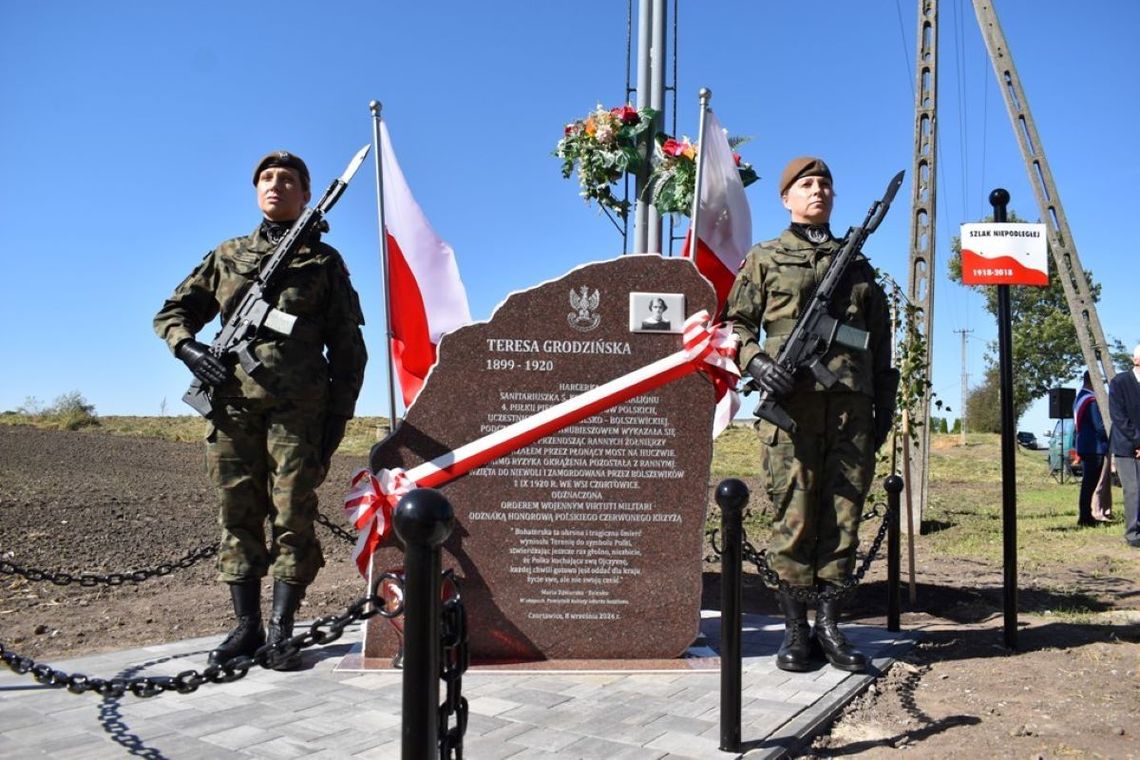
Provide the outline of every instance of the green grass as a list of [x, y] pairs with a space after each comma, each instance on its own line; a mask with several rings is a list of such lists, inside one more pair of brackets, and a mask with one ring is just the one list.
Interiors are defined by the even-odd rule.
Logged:
[[[931, 441], [929, 501], [923, 514], [923, 532], [916, 540], [916, 553], [979, 560], [1000, 566], [1004, 555], [1001, 439], [995, 434], [969, 434], [964, 446], [957, 435], [935, 435]], [[1015, 451], [1015, 505], [1018, 571], [1028, 575], [1075, 556], [1092, 562], [1099, 574], [1140, 578], [1140, 559], [1122, 543], [1120, 522], [1105, 528], [1081, 529], [1076, 527], [1079, 480], [1067, 480], [1063, 485], [1050, 476], [1044, 451], [1028, 451], [1019, 447]], [[714, 445], [713, 478], [756, 476], [760, 445], [750, 427], [737, 427], [725, 432]], [[746, 525], [754, 541], [761, 538], [770, 519], [762, 498], [755, 495]], [[863, 524], [862, 545], [866, 547], [880, 524], [876, 519]], [[1114, 489], [1115, 511], [1121, 513], [1121, 491]], [[884, 498], [883, 489], [877, 484], [871, 499]], [[879, 482], [887, 474], [884, 466], [878, 475]], [[712, 514], [709, 523], [717, 523], [720, 515]]]
[[[966, 447], [958, 444], [957, 436], [940, 435], [933, 439], [930, 462], [930, 502], [923, 517], [924, 526], [934, 527], [921, 537], [922, 550], [932, 554], [978, 559], [1000, 564], [1003, 556], [1003, 493], [1001, 475], [1001, 445], [999, 435], [969, 436]], [[1081, 529], [1076, 527], [1079, 480], [1069, 480], [1062, 484], [1050, 477], [1044, 451], [1027, 451], [1018, 447], [1015, 457], [1015, 516], [1017, 532], [1017, 558], [1019, 572], [1031, 573], [1075, 556], [1086, 560], [1101, 557], [1105, 566], [1136, 573], [1137, 561], [1129, 562], [1120, 535], [1120, 524], [1105, 528]], [[1114, 494], [1119, 514], [1121, 493], [1117, 488]]]

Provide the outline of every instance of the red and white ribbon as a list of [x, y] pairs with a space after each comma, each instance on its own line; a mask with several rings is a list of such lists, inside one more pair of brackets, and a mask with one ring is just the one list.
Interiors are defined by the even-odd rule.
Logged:
[[[739, 373], [734, 362], [737, 338], [727, 325], [710, 325], [708, 312], [703, 310], [689, 317], [684, 324], [682, 350], [487, 435], [406, 471], [398, 468], [381, 470], [374, 476], [366, 470], [359, 471], [353, 479], [354, 490], [345, 500], [345, 513], [361, 533], [353, 554], [354, 563], [366, 578], [371, 556], [392, 530], [392, 514], [398, 500], [414, 487], [434, 488], [569, 426], [658, 387], [698, 371], [706, 373], [713, 381], [718, 400], [734, 397]], [[722, 416], [719, 403], [714, 427], [714, 437], [730, 421], [735, 409]]]
[[374, 553], [381, 543], [392, 531], [394, 509], [400, 498], [415, 486], [399, 468], [391, 471], [383, 469], [374, 476], [368, 469], [361, 469], [355, 473], [352, 479], [352, 491], [345, 497], [344, 504], [345, 514], [359, 533], [352, 557], [361, 575], [368, 578], [368, 566]]

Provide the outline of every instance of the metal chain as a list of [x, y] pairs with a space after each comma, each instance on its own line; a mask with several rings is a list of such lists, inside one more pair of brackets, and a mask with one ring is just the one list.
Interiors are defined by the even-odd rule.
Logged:
[[[882, 521], [867, 553], [859, 567], [853, 575], [837, 586], [830, 586], [824, 591], [817, 591], [809, 587], [793, 586], [779, 578], [778, 574], [768, 566], [766, 559], [766, 549], [758, 549], [748, 540], [746, 530], [743, 541], [742, 554], [744, 559], [753, 563], [763, 578], [765, 585], [798, 601], [809, 603], [816, 603], [822, 600], [840, 599], [848, 595], [862, 580], [876, 557], [886, 536], [889, 526], [890, 509], [881, 503], [876, 503], [870, 511], [861, 516], [861, 520], [870, 520], [879, 516], [882, 507]], [[708, 531], [709, 541], [715, 556], [720, 556], [722, 551], [717, 544], [718, 529]]]
[[318, 512], [314, 521], [321, 524], [336, 536], [346, 542], [351, 544], [355, 544], [357, 537], [349, 531], [334, 523], [322, 513]]
[[205, 683], [228, 683], [244, 677], [253, 666], [272, 668], [282, 665], [303, 649], [336, 641], [349, 624], [376, 616], [393, 617], [403, 613], [402, 604], [388, 610], [385, 600], [376, 594], [379, 583], [391, 574], [384, 574], [374, 582], [369, 596], [361, 598], [347, 607], [343, 614], [322, 617], [313, 622], [307, 631], [257, 650], [253, 656], [238, 656], [218, 665], [210, 665], [204, 671], [187, 670], [172, 676], [159, 676], [107, 679], [60, 671], [9, 650], [0, 642], [0, 660], [19, 675], [30, 674], [40, 684], [63, 688], [78, 695], [92, 690], [101, 696], [117, 698], [129, 693], [138, 697], [151, 697], [164, 692], [192, 693]]
[[60, 587], [75, 583], [83, 587], [94, 587], [99, 585], [118, 586], [128, 583], [138, 584], [151, 578], [168, 575], [178, 568], [187, 568], [202, 560], [216, 555], [219, 546], [215, 544], [193, 550], [174, 562], [163, 563], [154, 568], [140, 569], [124, 573], [117, 572], [104, 575], [88, 573], [82, 573], [75, 575], [65, 572], [56, 572], [22, 567], [5, 560], [0, 560], [0, 574], [19, 575], [31, 581], [48, 581]]
[[[469, 654], [466, 612], [462, 600], [459, 585], [451, 569], [444, 573], [445, 578], [449, 577], [455, 592], [443, 603], [441, 633], [441, 679], [446, 683], [446, 694], [444, 702], [440, 705], [438, 717], [440, 757], [444, 760], [463, 760], [463, 742], [468, 720], [468, 703], [461, 693], [461, 680], [469, 665]], [[455, 716], [456, 724], [449, 729], [449, 718]]]
[[[155, 577], [163, 577], [180, 568], [185, 569], [204, 559], [216, 556], [219, 546], [215, 544], [198, 548], [189, 552], [183, 557], [173, 562], [162, 563], [155, 567], [125, 572], [114, 572], [103, 575], [84, 572], [76, 575], [63, 571], [54, 571], [23, 567], [9, 561], [0, 559], [0, 574], [17, 575], [34, 582], [48, 581], [58, 586], [64, 586], [76, 583], [82, 587], [93, 587], [101, 585], [118, 586], [128, 583], [137, 584]], [[355, 543], [356, 539], [350, 532], [332, 522], [322, 514], [318, 512], [315, 520], [339, 538], [349, 543]]]

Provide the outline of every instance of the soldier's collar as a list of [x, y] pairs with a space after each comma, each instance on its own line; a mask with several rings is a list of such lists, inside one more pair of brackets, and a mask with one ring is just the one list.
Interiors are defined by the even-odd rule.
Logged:
[[795, 236], [813, 245], [820, 245], [834, 239], [830, 229], [829, 224], [807, 224], [792, 222], [789, 229]]
[[267, 219], [263, 219], [260, 228], [265, 237], [271, 245], [276, 245], [285, 235], [290, 230], [294, 223], [293, 221], [284, 222], [280, 222]]

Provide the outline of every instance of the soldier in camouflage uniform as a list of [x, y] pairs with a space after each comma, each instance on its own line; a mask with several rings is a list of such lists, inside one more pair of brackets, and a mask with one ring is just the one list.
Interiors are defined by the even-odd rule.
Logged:
[[805, 598], [812, 592], [832, 591], [851, 577], [854, 569], [861, 511], [873, 477], [875, 453], [887, 437], [893, 422], [898, 375], [892, 367], [888, 303], [869, 262], [861, 255], [849, 269], [829, 309], [842, 323], [870, 332], [867, 352], [833, 345], [825, 356], [826, 365], [840, 381], [827, 390], [806, 371], [790, 373], [774, 360], [840, 246], [828, 227], [833, 199], [831, 170], [819, 158], [803, 157], [792, 160], [781, 175], [779, 190], [783, 204], [791, 212], [791, 226], [777, 238], [754, 246], [743, 263], [727, 301], [726, 314], [741, 340], [737, 361], [742, 370], [752, 376], [759, 388], [771, 394], [796, 423], [796, 433], [789, 433], [762, 419], [756, 423], [761, 442], [761, 477], [775, 509], [772, 535], [766, 554], [770, 568], [794, 591], [779, 593], [787, 631], [775, 663], [783, 670], [801, 671], [810, 668], [812, 657], [821, 650], [832, 666], [857, 673], [866, 667], [866, 657], [852, 648], [838, 628], [838, 598], [820, 598], [814, 629], [808, 628]]
[[[344, 262], [336, 250], [315, 238], [297, 252], [268, 298], [277, 309], [298, 319], [290, 336], [267, 332], [255, 343], [254, 354], [263, 364], [251, 377], [238, 364], [219, 360], [194, 335], [220, 313], [223, 322], [245, 293], [264, 258], [298, 218], [311, 197], [307, 167], [299, 157], [279, 150], [264, 157], [256, 166], [253, 181], [263, 220], [249, 236], [229, 239], [210, 252], [164, 304], [153, 321], [156, 332], [200, 380], [213, 387], [216, 407], [207, 425], [207, 471], [217, 490], [222, 537], [217, 563], [218, 579], [229, 584], [238, 625], [210, 656], [211, 665], [254, 652], [267, 640], [261, 621], [260, 580], [268, 573], [274, 577], [272, 611], [268, 628], [268, 644], [291, 637], [294, 617], [306, 589], [325, 562], [312, 525], [318, 510], [315, 490], [324, 479], [332, 456], [343, 437], [363, 381], [366, 351], [360, 327], [365, 322]], [[278, 667], [292, 670], [300, 665], [299, 654]], [[264, 530], [267, 518], [270, 524], [269, 547]]]

